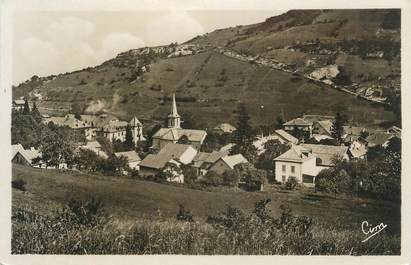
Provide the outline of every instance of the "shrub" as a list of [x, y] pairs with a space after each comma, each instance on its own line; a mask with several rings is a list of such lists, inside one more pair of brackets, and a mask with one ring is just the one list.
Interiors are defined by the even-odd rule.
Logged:
[[238, 186], [239, 181], [240, 177], [239, 173], [235, 170], [228, 170], [223, 173], [223, 184], [227, 186], [234, 187]]
[[189, 210], [185, 210], [184, 205], [180, 204], [179, 206], [179, 210], [176, 217], [178, 221], [193, 222], [194, 220], [192, 215]]
[[12, 180], [12, 188], [17, 189], [22, 191], [26, 191], [26, 187], [25, 189], [26, 182], [25, 181], [21, 179], [16, 179], [18, 180]]
[[208, 185], [213, 186], [218, 186], [223, 184], [223, 180], [222, 176], [217, 173], [213, 171], [208, 171], [207, 173], [202, 180], [202, 182]]
[[104, 205], [102, 201], [93, 197], [89, 201], [85, 202], [76, 200], [71, 200], [67, 206], [69, 210], [74, 216], [76, 222], [82, 225], [96, 226], [102, 219], [104, 215], [103, 209]]
[[298, 182], [296, 178], [292, 176], [288, 178], [285, 184], [285, 189], [289, 190], [293, 190], [297, 188], [298, 186]]

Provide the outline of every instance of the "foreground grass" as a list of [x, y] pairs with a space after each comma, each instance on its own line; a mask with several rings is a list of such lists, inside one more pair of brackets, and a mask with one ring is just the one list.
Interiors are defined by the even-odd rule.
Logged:
[[81, 225], [60, 217], [40, 216], [20, 209], [15, 211], [12, 229], [12, 254], [155, 254], [228, 255], [271, 255], [276, 254], [285, 255], [400, 255], [400, 238], [382, 232], [378, 239], [361, 243], [362, 235], [351, 230], [340, 230], [321, 224], [316, 224], [311, 228], [305, 229], [301, 234], [301, 230], [287, 229], [287, 227], [276, 228], [251, 215], [246, 218], [236, 216], [230, 219], [226, 219], [222, 226], [212, 225], [201, 222], [181, 222], [173, 220], [156, 220], [140, 219], [126, 225], [120, 225], [112, 221], [108, 223], [94, 226]]
[[[336, 198], [308, 191], [286, 192], [269, 187], [263, 192], [247, 192], [223, 190], [209, 192], [174, 186], [130, 179], [80, 174], [80, 173], [33, 169], [28, 167], [13, 165], [13, 179], [22, 179], [27, 183], [25, 192], [13, 188], [12, 250], [14, 254], [196, 254], [243, 254], [354, 255], [394, 255], [400, 253], [400, 203], [348, 198]], [[271, 203], [267, 205], [267, 210], [273, 218], [281, 218], [280, 204], [293, 209], [293, 215], [310, 218], [314, 221], [307, 233], [302, 234], [267, 225], [252, 214], [254, 203], [271, 197]], [[88, 201], [92, 195], [104, 203], [104, 209], [110, 216], [110, 221], [91, 226], [74, 223], [59, 211], [71, 200]], [[225, 211], [228, 205], [237, 208], [245, 217], [236, 219], [234, 228], [214, 225], [207, 223], [207, 218]], [[361, 231], [361, 223], [364, 219], [374, 224], [382, 222], [389, 225], [386, 229], [365, 243], [360, 242], [365, 238]], [[179, 204], [183, 204], [193, 214], [195, 223], [179, 222], [175, 219]]]

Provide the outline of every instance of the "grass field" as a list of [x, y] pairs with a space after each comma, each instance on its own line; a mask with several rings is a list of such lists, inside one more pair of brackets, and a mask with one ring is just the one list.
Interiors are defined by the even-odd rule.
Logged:
[[276, 188], [267, 187], [265, 192], [250, 192], [227, 190], [209, 192], [139, 180], [72, 173], [63, 173], [52, 170], [35, 169], [17, 165], [13, 165], [13, 179], [23, 179], [26, 183], [27, 192], [13, 190], [13, 206], [19, 207], [25, 205], [37, 208], [39, 212], [46, 213], [52, 208], [66, 203], [71, 199], [89, 200], [91, 196], [101, 199], [110, 213], [117, 219], [124, 221], [142, 217], [156, 217], [160, 213], [163, 218], [175, 218], [180, 203], [189, 209], [197, 220], [204, 220], [209, 216], [223, 211], [230, 205], [247, 211], [253, 208], [254, 203], [265, 198], [272, 198], [270, 208], [274, 215], [279, 215], [279, 205], [289, 205], [296, 214], [311, 217], [321, 222], [325, 222], [340, 227], [351, 228], [360, 231], [361, 222], [365, 220], [375, 224], [382, 222], [388, 224], [387, 232], [394, 233], [400, 233], [400, 205], [392, 202], [382, 202], [365, 199], [335, 198], [330, 196], [317, 194], [312, 191], [302, 191], [286, 192]]
[[[205, 254], [294, 254], [366, 255], [375, 254], [393, 255], [400, 253], [400, 205], [392, 202], [381, 202], [367, 199], [336, 198], [315, 193], [309, 190], [286, 192], [277, 187], [267, 186], [264, 192], [246, 192], [238, 190], [227, 190], [203, 191], [133, 179], [37, 169], [13, 164], [13, 179], [23, 179], [26, 183], [26, 191], [12, 189], [13, 223], [12, 252], [16, 254]], [[80, 225], [69, 220], [61, 210], [71, 199], [89, 201], [92, 196], [104, 202], [104, 211], [110, 215], [110, 222], [95, 226]], [[314, 225], [301, 235], [301, 230], [289, 230], [260, 221], [252, 211], [256, 202], [271, 197], [271, 202], [268, 206], [272, 217], [281, 220], [283, 214], [280, 205], [290, 206], [293, 216], [304, 218], [311, 217]], [[245, 214], [245, 217], [234, 215], [234, 225], [223, 228], [205, 223], [207, 217], [226, 212], [228, 206], [235, 207]], [[361, 243], [364, 236], [361, 232], [361, 223], [364, 219], [373, 224], [383, 222], [389, 226], [373, 240]], [[175, 217], [180, 203], [194, 215], [194, 223], [178, 222]]]

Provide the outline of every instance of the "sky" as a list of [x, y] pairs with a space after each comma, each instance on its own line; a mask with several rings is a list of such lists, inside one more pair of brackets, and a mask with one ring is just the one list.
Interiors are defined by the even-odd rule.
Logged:
[[15, 13], [13, 17], [13, 49], [12, 53], [13, 63], [12, 69], [13, 75], [13, 84], [16, 85], [28, 79], [33, 75], [44, 76], [72, 71], [99, 64], [114, 57], [121, 52], [141, 47], [162, 45], [174, 42], [184, 42], [194, 37], [216, 29], [239, 25], [244, 25], [262, 22], [267, 18], [285, 12], [277, 10], [235, 10], [231, 11], [223, 10], [189, 10], [163, 10], [140, 11], [20, 11]]

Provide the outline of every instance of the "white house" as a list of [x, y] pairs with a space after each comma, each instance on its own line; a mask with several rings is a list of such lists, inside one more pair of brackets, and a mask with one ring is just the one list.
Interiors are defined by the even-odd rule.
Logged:
[[275, 177], [276, 181], [283, 183], [287, 182], [290, 177], [295, 177], [298, 182], [310, 186], [314, 184], [315, 176], [317, 176], [320, 170], [316, 165], [316, 156], [312, 154], [310, 150], [306, 149], [301, 146], [293, 145], [290, 149], [276, 158], [274, 159], [275, 167]]

